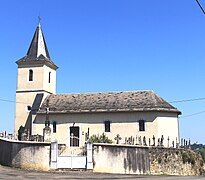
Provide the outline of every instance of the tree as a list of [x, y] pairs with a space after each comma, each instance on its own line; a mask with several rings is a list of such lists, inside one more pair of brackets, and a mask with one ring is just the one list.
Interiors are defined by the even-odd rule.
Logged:
[[25, 127], [23, 127], [22, 124], [19, 128], [18, 133], [18, 140], [21, 140], [22, 133], [24, 133]]

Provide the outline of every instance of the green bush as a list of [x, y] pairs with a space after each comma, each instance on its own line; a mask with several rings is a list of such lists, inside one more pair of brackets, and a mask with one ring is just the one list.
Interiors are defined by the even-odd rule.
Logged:
[[194, 165], [195, 165], [195, 158], [192, 152], [190, 151], [186, 151], [182, 153], [182, 159], [184, 164], [187, 163]]
[[103, 134], [99, 136], [100, 135], [92, 135], [90, 139], [92, 143], [113, 143], [111, 139], [109, 139], [103, 132]]
[[205, 148], [202, 148], [198, 150], [202, 157], [204, 162], [205, 162]]

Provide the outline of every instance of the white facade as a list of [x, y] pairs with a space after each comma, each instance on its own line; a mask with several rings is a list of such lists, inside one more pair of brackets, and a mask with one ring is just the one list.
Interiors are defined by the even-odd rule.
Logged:
[[[115, 138], [118, 133], [121, 138], [120, 143], [125, 143], [125, 138], [133, 137], [137, 137], [141, 136], [141, 138], [146, 137], [147, 145], [148, 145], [150, 137], [151, 143], [152, 146], [153, 142], [152, 137], [155, 136], [156, 146], [157, 144], [158, 138], [164, 137], [164, 146], [168, 146], [168, 138], [169, 136], [170, 147], [172, 141], [179, 140], [178, 116], [176, 113], [162, 112], [119, 112], [121, 113], [115, 112], [117, 113], [98, 113], [64, 114], [50, 114], [49, 117], [51, 124], [52, 138], [57, 140], [59, 144], [66, 144], [66, 146], [70, 146], [70, 138], [71, 136], [70, 127], [79, 127], [79, 147], [84, 146], [86, 133], [89, 131], [89, 136], [96, 135], [100, 135], [103, 133], [116, 144]], [[33, 123], [33, 133], [42, 135], [44, 126], [43, 122], [45, 121], [45, 116], [39, 114], [36, 118]], [[145, 120], [145, 130], [140, 132], [139, 128], [139, 120]], [[110, 124], [110, 132], [105, 132], [105, 123], [108, 119], [111, 123]], [[53, 122], [56, 122], [56, 133], [53, 132]]]

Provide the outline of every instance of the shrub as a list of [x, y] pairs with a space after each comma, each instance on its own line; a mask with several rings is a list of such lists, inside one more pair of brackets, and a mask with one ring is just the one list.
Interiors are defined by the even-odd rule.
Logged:
[[202, 148], [198, 150], [202, 157], [204, 162], [205, 162], [205, 148]]
[[25, 127], [21, 126], [20, 125], [18, 132], [18, 140], [21, 140], [22, 133], [24, 133]]
[[100, 135], [92, 135], [91, 138], [90, 137], [92, 143], [113, 143], [111, 139], [109, 139], [103, 132], [103, 134], [99, 136]]

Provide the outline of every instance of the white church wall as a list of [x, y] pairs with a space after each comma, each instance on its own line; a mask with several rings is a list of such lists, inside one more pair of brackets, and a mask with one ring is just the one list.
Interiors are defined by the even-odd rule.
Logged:
[[[43, 85], [43, 89], [44, 89], [49, 92], [52, 92], [54, 95], [56, 92], [56, 71], [45, 65], [43, 67], [44, 70], [42, 71], [44, 72], [43, 77], [44, 75], [43, 82], [44, 80]], [[50, 84], [49, 81], [49, 72], [50, 74]]]
[[[55, 121], [57, 122], [57, 132], [52, 135], [57, 139], [59, 143], [65, 144], [69, 146], [70, 131], [69, 127], [75, 126], [75, 127], [79, 126], [80, 130], [80, 142], [81, 146], [84, 145], [85, 139], [85, 135], [88, 131], [89, 127], [89, 135], [92, 136], [93, 134], [100, 135], [103, 133], [115, 142], [114, 138], [115, 138], [118, 133], [122, 139], [119, 143], [124, 143], [126, 137], [146, 136], [147, 142], [148, 144], [148, 138], [152, 139], [153, 135], [155, 136], [156, 140], [161, 137], [161, 135], [173, 137], [178, 136], [178, 124], [175, 122], [178, 122], [177, 118], [176, 113], [168, 113], [146, 112], [128, 112], [124, 113], [93, 113], [71, 114], [50, 114], [51, 129], [52, 127], [52, 122]], [[45, 122], [45, 116], [39, 114], [33, 124], [33, 134], [42, 134], [42, 130], [45, 125], [40, 123]], [[104, 121], [108, 119], [111, 123], [111, 132], [105, 132]], [[145, 131], [139, 131], [139, 120], [145, 120]]]
[[[174, 146], [176, 146], [176, 140], [179, 143], [180, 138], [179, 133], [178, 120], [177, 116], [171, 117], [167, 114], [164, 114], [164, 116], [157, 117], [156, 122], [157, 120], [158, 131], [158, 135], [159, 139], [163, 134], [164, 140], [164, 145], [167, 146], [165, 147], [170, 146], [168, 147], [173, 146], [172, 143], [174, 140]], [[169, 138], [169, 146], [168, 143], [168, 136]]]

